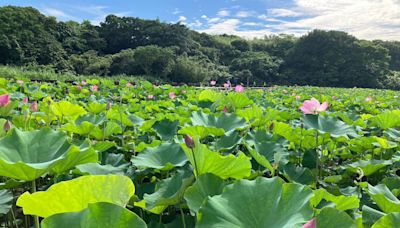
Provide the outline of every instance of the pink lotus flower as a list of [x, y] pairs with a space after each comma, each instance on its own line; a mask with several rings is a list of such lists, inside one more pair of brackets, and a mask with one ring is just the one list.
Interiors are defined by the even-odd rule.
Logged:
[[217, 82], [215, 80], [211, 80], [210, 83], [210, 85], [215, 86]]
[[28, 97], [25, 97], [23, 100], [24, 105], [25, 104], [28, 104], [29, 100]]
[[19, 80], [16, 81], [17, 84], [22, 85], [24, 82], [25, 81]]
[[82, 81], [81, 83], [83, 86], [87, 85], [87, 82], [86, 81]]
[[315, 218], [311, 220], [302, 226], [302, 228], [316, 228], [316, 219]]
[[230, 112], [229, 111], [227, 107], [228, 106], [224, 106], [223, 112], [226, 113]]
[[320, 103], [317, 99], [313, 98], [310, 100], [306, 100], [300, 108], [301, 111], [305, 114], [318, 114], [321, 112], [322, 112], [326, 111], [329, 105], [327, 102], [325, 102], [321, 104]]
[[154, 99], [154, 95], [149, 95], [148, 94], [147, 99], [151, 100]]
[[133, 84], [129, 82], [125, 85], [128, 87], [133, 87]]
[[300, 100], [302, 98], [298, 95], [295, 96], [296, 100]]
[[38, 108], [38, 104], [35, 100], [31, 105], [29, 109], [31, 112], [37, 112]]
[[77, 89], [80, 91], [81, 91], [83, 87], [81, 85], [77, 85]]
[[242, 85], [238, 85], [235, 87], [235, 91], [239, 93], [243, 93], [245, 90], [245, 89]]
[[174, 92], [170, 92], [168, 95], [171, 99], [175, 99], [176, 98], [176, 94]]
[[225, 88], [229, 88], [230, 86], [230, 84], [228, 83], [224, 83], [223, 86]]
[[98, 91], [98, 86], [97, 85], [93, 85], [92, 87], [91, 85], [91, 90], [95, 92]]
[[337, 100], [337, 97], [336, 96], [332, 96], [333, 101], [334, 100]]
[[373, 101], [373, 98], [370, 96], [369, 96], [365, 98], [365, 102], [369, 102]]
[[4, 94], [0, 96], [0, 107], [2, 107], [7, 106], [10, 102], [10, 98], [9, 94]]

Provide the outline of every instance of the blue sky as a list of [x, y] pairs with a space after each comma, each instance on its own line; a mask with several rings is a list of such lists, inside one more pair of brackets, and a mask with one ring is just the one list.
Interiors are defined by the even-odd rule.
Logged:
[[68, 20], [82, 21], [86, 19], [97, 25], [109, 14], [114, 14], [120, 16], [131, 16], [149, 19], [154, 19], [158, 18], [162, 21], [172, 23], [180, 22], [195, 30], [212, 34], [233, 34], [248, 38], [261, 37], [265, 35], [284, 33], [302, 35], [313, 29], [340, 30], [348, 32], [362, 39], [400, 40], [400, 0], [139, 0], [115, 0], [111, 1], [101, 0], [77, 0], [1, 0], [0, 5], [32, 6], [38, 9], [44, 14], [54, 16], [63, 21]]

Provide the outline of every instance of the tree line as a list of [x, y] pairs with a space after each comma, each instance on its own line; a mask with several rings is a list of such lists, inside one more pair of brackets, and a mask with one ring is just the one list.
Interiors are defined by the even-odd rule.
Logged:
[[299, 38], [291, 35], [280, 35], [266, 36], [260, 39], [247, 40], [236, 36], [226, 35], [211, 35], [191, 30], [182, 24], [164, 23], [158, 20], [145, 20], [133, 17], [120, 17], [109, 14], [100, 25], [92, 25], [88, 20], [81, 23], [73, 21], [62, 22], [53, 17], [47, 17], [32, 7], [0, 6], [0, 64], [18, 66], [31, 66], [48, 69], [63, 73], [67, 72], [79, 75], [98, 75], [102, 76], [125, 75], [145, 75], [171, 82], [195, 83], [216, 80], [221, 83], [229, 79], [233, 82], [254, 85], [272, 85], [277, 84], [346, 87], [364, 87], [400, 89], [400, 41], [360, 40], [344, 32], [315, 30]]

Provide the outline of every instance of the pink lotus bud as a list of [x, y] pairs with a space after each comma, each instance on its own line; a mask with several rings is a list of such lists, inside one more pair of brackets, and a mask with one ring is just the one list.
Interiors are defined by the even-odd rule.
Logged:
[[83, 87], [81, 85], [77, 85], [77, 89], [80, 91], [81, 91]]
[[81, 84], [82, 85], [84, 86], [88, 84], [87, 83], [86, 81], [82, 81]]
[[302, 226], [302, 228], [316, 228], [316, 219], [315, 218], [311, 220]]
[[98, 91], [98, 86], [97, 85], [93, 85], [92, 87], [91, 85], [91, 90], [95, 92]]
[[373, 98], [370, 96], [369, 96], [365, 98], [365, 102], [369, 102], [373, 101]]
[[332, 96], [333, 101], [334, 100], [337, 100], [337, 97], [336, 96]]
[[298, 95], [295, 96], [296, 100], [300, 100], [302, 98]]
[[154, 99], [154, 95], [149, 95], [148, 94], [147, 99], [151, 100]]
[[7, 120], [4, 125], [3, 128], [7, 133], [12, 127], [12, 123], [8, 120]]
[[108, 110], [110, 110], [112, 107], [112, 102], [108, 102], [106, 108]]
[[235, 91], [239, 93], [243, 93], [245, 90], [245, 89], [242, 85], [238, 85], [235, 87]]
[[133, 84], [129, 82], [125, 85], [128, 87], [133, 87]]
[[184, 138], [185, 143], [188, 148], [193, 149], [195, 145], [194, 144], [193, 138], [191, 136], [187, 135], [185, 135]]
[[321, 112], [322, 112], [326, 111], [329, 105], [327, 102], [325, 102], [321, 104], [320, 103], [317, 99], [313, 98], [310, 100], [306, 100], [300, 108], [301, 111], [305, 114], [318, 114]]
[[230, 112], [229, 111], [227, 107], [228, 106], [224, 106], [223, 112], [226, 113]]
[[215, 86], [217, 82], [215, 80], [211, 80], [210, 83], [211, 86]]
[[28, 97], [25, 97], [23, 100], [24, 105], [25, 104], [28, 104], [29, 100]]
[[38, 110], [38, 104], [35, 100], [31, 105], [29, 109], [31, 112], [37, 112]]
[[10, 101], [10, 97], [9, 94], [4, 94], [0, 96], [0, 107], [4, 107], [9, 105]]
[[169, 96], [171, 99], [175, 99], [176, 98], [176, 94], [173, 92], [171, 92], [170, 91]]

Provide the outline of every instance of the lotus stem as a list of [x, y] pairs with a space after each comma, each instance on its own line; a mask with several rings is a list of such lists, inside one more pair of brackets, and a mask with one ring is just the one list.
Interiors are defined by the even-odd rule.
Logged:
[[186, 223], [183, 210], [181, 206], [180, 209], [182, 220], [183, 228], [186, 228]]
[[194, 164], [195, 177], [197, 178], [199, 174], [198, 172], [197, 161], [196, 163], [196, 158], [193, 148], [191, 148], [192, 156], [193, 156]]
[[[39, 217], [35, 215], [33, 216], [34, 220], [34, 227], [36, 228], [40, 228], [39, 219]], [[36, 180], [34, 180], [30, 183], [32, 183], [32, 193], [35, 193], [36, 191]]]

